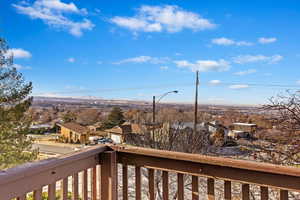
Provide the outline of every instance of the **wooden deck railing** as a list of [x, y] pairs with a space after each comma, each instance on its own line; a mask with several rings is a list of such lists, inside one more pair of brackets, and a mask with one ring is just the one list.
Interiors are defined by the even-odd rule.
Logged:
[[[52, 159], [24, 165], [19, 167], [0, 172], [0, 199], [5, 200], [16, 199], [23, 200], [32, 195], [34, 200], [41, 200], [43, 191], [48, 194], [48, 200], [55, 200], [58, 192], [61, 196], [61, 199], [68, 200], [68, 194], [72, 194], [71, 200], [80, 200], [98, 200], [135, 199], [139, 200], [144, 199], [148, 199], [153, 200], [158, 199], [157, 190], [161, 190], [162, 195], [158, 196], [164, 200], [174, 198], [179, 200], [188, 199], [199, 199], [199, 197], [204, 197], [209, 200], [221, 198], [216, 195], [216, 181], [223, 180], [223, 194], [222, 199], [229, 200], [232, 199], [232, 183], [236, 182], [241, 183], [241, 190], [240, 199], [246, 200], [250, 199], [250, 193], [251, 189], [250, 185], [254, 185], [260, 187], [260, 200], [272, 199], [269, 195], [270, 188], [279, 190], [279, 199], [284, 200], [289, 199], [289, 191], [300, 192], [300, 169], [269, 164], [192, 154], [165, 151], [135, 147], [118, 146], [99, 146], [56, 159]], [[191, 189], [190, 196], [186, 195], [185, 181], [188, 176], [191, 180]], [[170, 174], [174, 180], [174, 174], [176, 174], [176, 190], [170, 192]], [[199, 191], [199, 179], [203, 180], [205, 176], [206, 184], [205, 194]], [[147, 184], [147, 194], [142, 193], [145, 189], [145, 176]], [[157, 184], [159, 174], [161, 183]], [[135, 188], [132, 195], [132, 191], [127, 188]], [[72, 185], [68, 180], [72, 178]]]

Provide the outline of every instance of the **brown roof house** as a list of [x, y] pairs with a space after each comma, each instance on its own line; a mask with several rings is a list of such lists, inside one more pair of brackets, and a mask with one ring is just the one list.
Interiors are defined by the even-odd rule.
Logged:
[[89, 132], [88, 128], [85, 127], [73, 122], [68, 122], [70, 123], [58, 124], [57, 124], [60, 129], [60, 131], [59, 131], [65, 142], [74, 143], [79, 143], [84, 144], [88, 142], [89, 136]]
[[109, 137], [116, 143], [122, 143], [126, 142], [126, 136], [129, 135], [142, 135], [142, 128], [140, 125], [127, 122], [126, 122], [121, 125], [117, 126], [116, 126], [110, 129], [104, 131], [108, 133], [108, 137]]
[[87, 126], [87, 127], [89, 130], [94, 132], [99, 131], [101, 130], [103, 123], [102, 122], [98, 122], [92, 125]]

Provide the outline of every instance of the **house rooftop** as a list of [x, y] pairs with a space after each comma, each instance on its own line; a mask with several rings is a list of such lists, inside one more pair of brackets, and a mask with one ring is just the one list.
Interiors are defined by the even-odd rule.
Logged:
[[258, 126], [256, 124], [248, 123], [242, 123], [236, 122], [238, 123], [233, 123], [233, 125], [244, 126]]
[[59, 124], [57, 125], [63, 127], [64, 127], [78, 133], [84, 133], [88, 132], [88, 129], [85, 127], [80, 125], [80, 124], [73, 122], [67, 122], [69, 123]]
[[123, 134], [123, 131], [121, 127], [117, 126], [114, 127], [110, 129], [107, 129], [104, 131], [110, 133]]

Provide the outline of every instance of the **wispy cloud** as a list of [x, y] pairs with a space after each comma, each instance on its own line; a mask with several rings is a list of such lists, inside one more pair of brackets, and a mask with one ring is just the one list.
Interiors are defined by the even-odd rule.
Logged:
[[218, 60], [199, 60], [193, 63], [186, 60], [182, 60], [174, 61], [174, 62], [177, 66], [178, 67], [183, 68], [187, 68], [191, 70], [192, 71], [196, 71], [198, 70], [202, 72], [209, 71], [218, 71], [218, 72], [230, 70], [228, 69], [232, 66], [230, 66], [230, 63], [222, 59]]
[[144, 5], [137, 9], [137, 14], [132, 17], [126, 17], [116, 16], [111, 19], [111, 22], [121, 27], [126, 28], [132, 31], [137, 32], [160, 32], [164, 31], [169, 32], [178, 32], [184, 29], [190, 29], [194, 31], [199, 31], [216, 28], [216, 25], [209, 20], [202, 17], [199, 14], [183, 10], [183, 9], [177, 6], [170, 5], [160, 6], [152, 6]]
[[209, 100], [207, 101], [218, 102], [220, 103], [225, 101], [225, 99], [223, 98], [215, 97], [211, 97], [207, 99]]
[[238, 56], [233, 58], [233, 60], [235, 63], [242, 64], [258, 62], [264, 62], [269, 64], [273, 64], [277, 63], [283, 59], [283, 56], [279, 55], [268, 56], [262, 55], [240, 55]]
[[25, 50], [21, 48], [11, 48], [13, 49], [9, 49], [7, 52], [7, 53], [8, 56], [12, 56], [17, 59], [20, 58], [31, 58], [32, 56], [30, 52]]
[[76, 61], [75, 58], [71, 57], [67, 59], [68, 62], [73, 63]]
[[216, 85], [221, 84], [221, 81], [219, 80], [212, 80], [208, 82], [210, 83], [208, 84]]
[[29, 66], [24, 66], [20, 64], [15, 64], [15, 63], [11, 65], [4, 65], [0, 66], [0, 68], [8, 68], [8, 69], [12, 68], [16, 68], [18, 70], [28, 70], [33, 69]]
[[82, 91], [86, 90], [86, 88], [82, 86], [78, 86], [68, 85], [64, 87], [66, 88], [64, 89], [71, 91]]
[[230, 85], [229, 88], [232, 89], [242, 89], [249, 88], [249, 85], [245, 84], [233, 84], [235, 85]]
[[30, 70], [33, 69], [29, 66], [25, 66], [18, 64], [13, 64], [13, 68], [14, 67], [18, 70]]
[[253, 43], [245, 41], [235, 41], [235, 40], [223, 37], [219, 38], [216, 38], [211, 40], [212, 43], [217, 45], [228, 46], [234, 45], [237, 46], [252, 46], [253, 44]]
[[273, 37], [268, 38], [262, 37], [258, 39], [258, 42], [262, 44], [264, 44], [273, 43], [277, 41], [277, 38]]
[[114, 64], [118, 64], [116, 65], [127, 63], [143, 63], [160, 64], [165, 63], [170, 60], [168, 57], [160, 57], [162, 58], [147, 56], [139, 56], [137, 57], [129, 58], [118, 61], [113, 63]]
[[248, 69], [248, 70], [236, 72], [233, 74], [241, 76], [255, 73], [258, 71], [255, 69]]
[[40, 19], [46, 24], [54, 28], [59, 29], [67, 30], [71, 34], [75, 36], [81, 36], [84, 30], [92, 30], [95, 25], [88, 19], [84, 18], [80, 21], [75, 21], [70, 18], [69, 14], [75, 14], [80, 16], [88, 14], [86, 8], [79, 9], [75, 4], [71, 2], [69, 3], [65, 3], [59, 0], [36, 0], [32, 4], [28, 2], [24, 3], [21, 2], [17, 4], [12, 4], [17, 10], [21, 14], [26, 15], [33, 19]]
[[160, 69], [163, 70], [168, 70], [169, 67], [167, 66], [161, 66]]
[[37, 93], [35, 94], [34, 92], [33, 96], [49, 97], [55, 97], [53, 98], [58, 97], [66, 97], [62, 95], [57, 93], [53, 93], [49, 92], [50, 93], [45, 92], [47, 93]]

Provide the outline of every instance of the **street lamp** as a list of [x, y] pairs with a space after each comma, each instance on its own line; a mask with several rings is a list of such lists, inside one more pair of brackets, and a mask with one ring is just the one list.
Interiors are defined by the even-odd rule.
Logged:
[[153, 117], [152, 119], [153, 127], [152, 126], [153, 130], [153, 141], [155, 140], [154, 133], [154, 129], [156, 118], [155, 119], [156, 111], [156, 103], [160, 103], [158, 102], [164, 97], [171, 93], [178, 93], [178, 91], [176, 90], [172, 91], [170, 91], [163, 94], [159, 96], [157, 97], [159, 97], [157, 101], [156, 100], [156, 96], [153, 96], [153, 114], [152, 118]]

